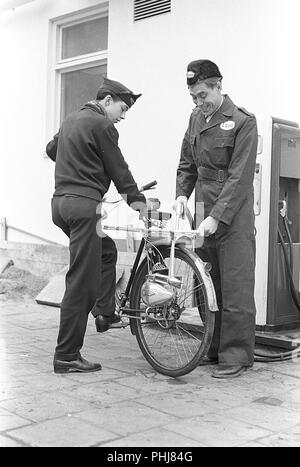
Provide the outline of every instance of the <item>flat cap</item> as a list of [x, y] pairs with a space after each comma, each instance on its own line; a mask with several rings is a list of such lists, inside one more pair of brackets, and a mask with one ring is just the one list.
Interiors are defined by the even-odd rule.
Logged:
[[204, 80], [208, 78], [215, 77], [223, 78], [217, 65], [209, 60], [196, 60], [191, 62], [190, 62], [187, 68], [187, 85], [191, 85], [195, 84], [198, 80]]
[[127, 104], [129, 108], [135, 103], [135, 101], [143, 94], [135, 94], [129, 89], [121, 83], [107, 78], [104, 78], [103, 84], [99, 88], [98, 92], [108, 92], [113, 94], [117, 96]]

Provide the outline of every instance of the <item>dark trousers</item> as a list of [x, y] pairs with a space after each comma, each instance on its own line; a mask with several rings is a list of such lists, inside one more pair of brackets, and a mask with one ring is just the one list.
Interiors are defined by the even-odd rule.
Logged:
[[102, 236], [100, 230], [100, 213], [99, 204], [96, 200], [72, 195], [65, 195], [52, 198], [52, 217], [54, 224], [61, 228], [69, 238], [70, 263], [66, 278], [66, 284], [65, 293], [61, 303], [60, 320], [60, 325], [55, 352], [55, 358], [68, 361], [77, 359], [82, 348], [87, 325], [89, 311], [95, 316], [99, 314], [111, 316], [115, 310], [115, 302], [114, 298], [115, 292], [117, 251], [115, 244], [110, 237]]
[[211, 274], [216, 292], [219, 310], [216, 314], [216, 324], [212, 344], [208, 355], [219, 360], [220, 365], [237, 365], [252, 366], [254, 361], [255, 331], [255, 319], [256, 311], [254, 297], [255, 249], [254, 224], [254, 217], [251, 199], [237, 214], [230, 226], [220, 223], [216, 233], [212, 236], [206, 238], [202, 247], [196, 251], [203, 261], [211, 263], [212, 267]]

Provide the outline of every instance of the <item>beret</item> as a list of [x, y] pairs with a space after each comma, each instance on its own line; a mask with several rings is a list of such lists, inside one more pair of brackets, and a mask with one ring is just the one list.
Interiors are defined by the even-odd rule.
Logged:
[[189, 63], [187, 69], [187, 85], [191, 85], [195, 84], [198, 80], [204, 80], [208, 78], [214, 77], [218, 77], [223, 78], [217, 65], [209, 60], [196, 60]]

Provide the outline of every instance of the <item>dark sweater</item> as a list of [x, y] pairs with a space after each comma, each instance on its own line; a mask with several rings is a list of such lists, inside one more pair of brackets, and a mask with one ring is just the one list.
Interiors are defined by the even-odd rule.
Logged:
[[136, 183], [118, 146], [119, 135], [113, 123], [106, 117], [104, 109], [97, 103], [91, 102], [78, 111], [71, 114], [64, 120], [58, 133], [46, 147], [46, 153], [52, 160], [56, 161], [55, 174], [55, 189], [54, 196], [60, 196], [66, 194], [72, 194], [91, 198], [100, 201], [109, 188], [111, 181], [113, 181], [118, 191], [122, 195], [129, 205], [134, 202], [146, 202], [145, 197], [138, 190]]

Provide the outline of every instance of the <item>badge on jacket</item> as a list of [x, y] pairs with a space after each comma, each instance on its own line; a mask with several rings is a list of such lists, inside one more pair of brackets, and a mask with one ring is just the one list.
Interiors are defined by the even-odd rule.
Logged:
[[236, 122], [228, 120], [230, 121], [227, 121], [221, 124], [220, 127], [223, 130], [230, 130], [234, 128], [235, 127], [235, 123]]

